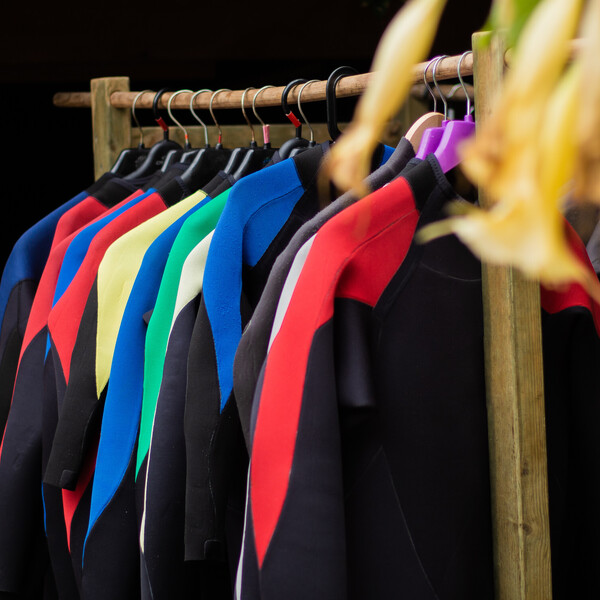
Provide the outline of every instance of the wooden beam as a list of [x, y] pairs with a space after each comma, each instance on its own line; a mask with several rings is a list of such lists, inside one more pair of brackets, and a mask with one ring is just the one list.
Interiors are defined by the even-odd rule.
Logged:
[[[512, 268], [482, 265], [487, 400], [494, 543], [496, 600], [551, 600], [552, 596], [547, 471], [540, 298], [539, 283], [527, 280]], [[504, 49], [500, 37], [476, 33], [473, 37], [476, 122], [481, 123], [489, 117], [502, 82], [504, 67]], [[482, 207], [489, 207], [490, 200], [482, 193], [480, 199]]]
[[53, 95], [53, 105], [57, 107], [66, 108], [91, 108], [91, 92], [58, 92]]
[[[345, 77], [337, 84], [336, 93], [339, 98], [361, 95], [364, 91], [374, 73], [364, 73]], [[214, 109], [240, 108], [243, 90], [235, 90], [221, 92], [215, 98], [213, 104]], [[460, 55], [443, 58], [438, 64], [435, 78], [439, 81], [456, 78]], [[322, 80], [307, 85], [302, 92], [302, 102], [324, 101], [325, 97], [326, 81]], [[131, 108], [137, 93], [123, 89], [117, 89], [110, 96], [110, 104], [115, 108]], [[54, 95], [54, 105], [68, 107], [85, 106], [86, 98], [82, 93], [61, 93]], [[279, 106], [284, 86], [265, 89], [257, 99], [256, 106]], [[188, 109], [191, 93], [181, 93], [173, 101], [171, 107], [175, 109]], [[413, 70], [413, 83], [422, 85], [425, 69], [431, 61], [426, 61], [415, 66]], [[140, 96], [136, 104], [136, 108], [151, 108], [155, 93], [148, 92]], [[209, 107], [212, 92], [205, 92], [196, 97], [194, 106], [200, 109]], [[466, 77], [472, 74], [473, 64], [472, 54], [467, 54], [461, 64], [461, 74]], [[296, 103], [301, 86], [297, 86], [289, 93], [288, 100], [289, 104]], [[258, 90], [254, 89], [248, 91], [245, 97], [246, 106], [250, 107], [253, 99]], [[159, 107], [165, 108], [173, 92], [167, 92], [160, 98]], [[432, 81], [432, 69], [428, 69], [426, 75], [428, 81]]]
[[[91, 94], [88, 92], [56, 92], [53, 97], [53, 105], [57, 107], [66, 108], [90, 108], [91, 104]], [[456, 102], [465, 101], [468, 96], [472, 101], [474, 97], [472, 84], [466, 84], [467, 96], [459, 84], [439, 84], [442, 95]], [[427, 89], [424, 84], [414, 84], [411, 89], [411, 97], [429, 102], [431, 98], [430, 93]], [[176, 98], [172, 104], [172, 108], [181, 109], [189, 109], [189, 102], [187, 106], [180, 106]], [[437, 99], [440, 100], [440, 95], [435, 87], [432, 90]], [[134, 95], [138, 92], [132, 92]]]
[[91, 104], [95, 177], [97, 178], [112, 167], [121, 149], [131, 146], [131, 119], [130, 110], [112, 106], [110, 102], [111, 94], [117, 91], [129, 91], [129, 77], [105, 77], [91, 80]]

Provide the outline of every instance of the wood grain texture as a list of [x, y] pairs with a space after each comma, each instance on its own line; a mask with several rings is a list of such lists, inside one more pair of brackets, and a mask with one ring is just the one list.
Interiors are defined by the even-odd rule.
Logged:
[[[538, 283], [526, 279], [512, 268], [482, 265], [484, 320], [484, 335], [493, 522], [496, 600], [551, 600], [552, 594], [544, 399], [540, 296]], [[485, 34], [475, 34], [473, 38], [476, 121], [481, 124], [490, 114], [503, 77], [504, 65], [504, 52], [501, 39], [495, 37], [483, 44]], [[489, 200], [481, 193], [480, 201], [483, 207], [489, 206]]]
[[91, 104], [95, 177], [97, 178], [110, 169], [114, 163], [121, 149], [131, 146], [131, 113], [129, 109], [117, 108], [111, 105], [110, 100], [111, 94], [117, 91], [128, 91], [130, 86], [129, 77], [105, 77], [91, 80]]
[[[91, 94], [88, 92], [56, 92], [53, 97], [53, 105], [57, 107], [66, 108], [90, 108], [91, 104]], [[439, 86], [442, 94], [447, 97], [449, 96], [456, 102], [465, 101], [467, 96], [461, 87], [454, 84], [440, 84]], [[423, 83], [413, 85], [411, 89], [411, 97], [429, 102], [431, 99], [430, 92]], [[172, 108], [179, 109], [188, 109], [190, 103], [180, 102], [177, 100], [178, 96], [172, 101]], [[473, 101], [473, 86], [467, 83], [465, 86], [469, 97]], [[433, 92], [437, 99], [440, 100], [440, 95], [435, 87]], [[133, 99], [138, 92], [131, 92]], [[161, 99], [160, 104], [163, 104]], [[213, 105], [217, 108], [216, 104]]]
[[[374, 74], [369, 72], [356, 75], [348, 76], [340, 80], [336, 88], [336, 94], [339, 98], [359, 95], [364, 92]], [[218, 109], [235, 108], [239, 110], [244, 90], [232, 90], [219, 93], [214, 99], [213, 108]], [[438, 64], [435, 78], [439, 81], [456, 78], [461, 54], [442, 59]], [[322, 80], [307, 85], [302, 92], [302, 102], [311, 102], [325, 100], [326, 81]], [[256, 107], [280, 105], [284, 85], [263, 90], [255, 103]], [[111, 106], [118, 108], [130, 108], [138, 92], [116, 91], [110, 97]], [[426, 61], [416, 65], [413, 69], [412, 79], [415, 84], [422, 84], [425, 70], [430, 61]], [[170, 104], [173, 109], [188, 108], [191, 97], [191, 93], [181, 93]], [[140, 96], [136, 104], [137, 109], [151, 108], [155, 93], [148, 92]], [[212, 93], [206, 92], [196, 96], [194, 106], [200, 109], [208, 109]], [[472, 54], [467, 54], [461, 64], [461, 74], [466, 77], [472, 74], [473, 66]], [[296, 102], [301, 86], [298, 86], [290, 91], [287, 101], [291, 104]], [[245, 94], [245, 105], [250, 108], [253, 99], [258, 90], [252, 89]], [[159, 108], [166, 108], [172, 92], [167, 92], [160, 97]], [[432, 81], [432, 71], [430, 68], [426, 74], [428, 81]], [[62, 95], [55, 100], [65, 102], [68, 96]]]
[[415, 153], [417, 153], [423, 136], [426, 130], [432, 128], [438, 128], [442, 126], [444, 115], [438, 112], [428, 112], [414, 122], [406, 133], [406, 137], [413, 147]]

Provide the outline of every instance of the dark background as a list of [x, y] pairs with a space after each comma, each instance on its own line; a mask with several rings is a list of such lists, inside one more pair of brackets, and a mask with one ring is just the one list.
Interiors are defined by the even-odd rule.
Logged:
[[[0, 267], [21, 233], [46, 214], [93, 182], [93, 165], [90, 109], [54, 108], [51, 97], [58, 91], [88, 91], [90, 78], [126, 75], [131, 78], [131, 89], [232, 88], [260, 87], [267, 84], [284, 85], [296, 77], [325, 79], [336, 67], [346, 63], [361, 72], [368, 71], [378, 42], [387, 24], [404, 2], [400, 0], [349, 0], [334, 2], [326, 0], [239, 2], [228, 0], [199, 1], [179, 0], [157, 3], [134, 0], [106, 0], [100, 3], [70, 0], [5, 2], [3, 6], [0, 42], [0, 121], [2, 128], [2, 171], [4, 207], [1, 228]], [[483, 26], [489, 10], [490, 0], [448, 0], [431, 54], [458, 54], [470, 48], [470, 35]], [[351, 118], [354, 99], [339, 101], [340, 120]], [[306, 108], [309, 119], [324, 121], [324, 108], [317, 103]], [[220, 111], [220, 122], [243, 123], [242, 115], [233, 111]], [[270, 112], [263, 117], [270, 122], [284, 122], [283, 114]], [[143, 126], [152, 123], [150, 111], [137, 111]]]

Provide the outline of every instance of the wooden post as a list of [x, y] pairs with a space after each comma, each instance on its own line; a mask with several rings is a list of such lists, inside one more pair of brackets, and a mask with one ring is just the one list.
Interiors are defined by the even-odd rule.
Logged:
[[[552, 596], [544, 399], [540, 296], [539, 284], [526, 279], [512, 268], [484, 265], [482, 269], [486, 374], [494, 544], [496, 599], [501, 600], [551, 600]], [[476, 121], [480, 124], [491, 112], [495, 96], [501, 85], [504, 66], [504, 47], [499, 36], [479, 32], [473, 36]], [[480, 200], [482, 207], [490, 204], [482, 193]]]
[[130, 109], [122, 108], [114, 108], [110, 103], [110, 95], [116, 91], [129, 91], [130, 85], [128, 77], [105, 77], [91, 80], [91, 104], [94, 158], [94, 171], [96, 179], [111, 168], [121, 150], [130, 146], [131, 130], [131, 114]]

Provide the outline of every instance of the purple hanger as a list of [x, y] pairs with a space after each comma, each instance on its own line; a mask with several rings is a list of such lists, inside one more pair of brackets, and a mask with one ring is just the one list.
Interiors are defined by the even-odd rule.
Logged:
[[438, 146], [442, 138], [445, 127], [443, 126], [448, 121], [444, 121], [441, 127], [427, 129], [423, 134], [418, 150], [415, 156], [419, 159], [425, 159], [427, 155], [434, 152]]
[[463, 59], [470, 51], [466, 51], [461, 57], [458, 64], [458, 77], [467, 99], [467, 108], [465, 116], [462, 121], [456, 120], [449, 121], [445, 127], [439, 144], [434, 153], [442, 169], [445, 173], [455, 167], [460, 163], [459, 149], [461, 143], [472, 136], [475, 131], [475, 124], [471, 112], [470, 98], [461, 75], [460, 67]]
[[448, 122], [448, 124], [445, 128], [439, 144], [434, 153], [443, 171], [447, 172], [458, 165], [460, 162], [459, 149], [460, 143], [474, 135], [475, 125], [472, 115], [467, 114], [462, 121], [456, 120]]
[[434, 62], [432, 77], [437, 89], [444, 102], [445, 107], [444, 114], [444, 120], [441, 127], [429, 128], [423, 134], [416, 156], [419, 159], [425, 159], [427, 155], [434, 152], [438, 146], [441, 140], [447, 123], [447, 105], [445, 99], [441, 93], [435, 77], [436, 68], [438, 64], [446, 55], [435, 57], [430, 61], [425, 68], [423, 78], [426, 87], [432, 96], [434, 101], [434, 113], [437, 109], [437, 100], [431, 88], [427, 82], [426, 74], [430, 65]]

